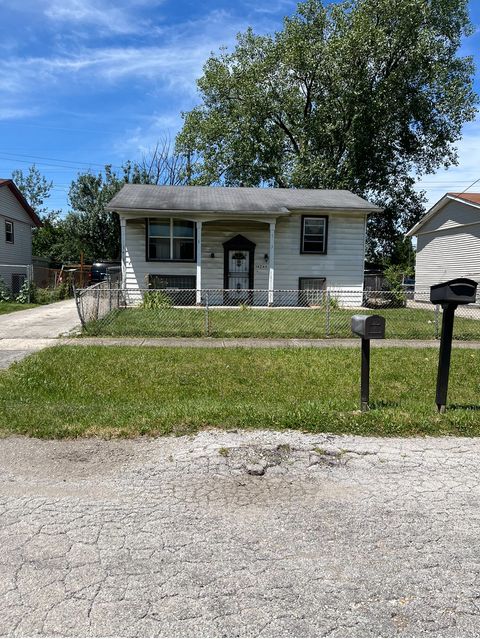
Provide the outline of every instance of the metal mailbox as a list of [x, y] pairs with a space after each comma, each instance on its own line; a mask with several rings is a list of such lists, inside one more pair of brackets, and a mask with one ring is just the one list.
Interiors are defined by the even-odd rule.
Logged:
[[434, 285], [430, 288], [430, 299], [432, 303], [441, 305], [443, 310], [441, 338], [439, 354], [439, 360], [437, 377], [436, 398], [437, 409], [441, 413], [445, 413], [446, 407], [453, 333], [455, 310], [460, 305], [474, 303], [476, 300], [477, 282], [473, 280], [465, 278], [458, 278]]
[[454, 304], [459, 305], [473, 303], [476, 301], [477, 282], [466, 278], [457, 278], [432, 286], [430, 292], [430, 301], [434, 304]]
[[379, 315], [354, 315], [351, 319], [351, 328], [353, 333], [365, 339], [385, 339], [385, 318]]
[[385, 317], [378, 315], [354, 315], [351, 319], [351, 328], [353, 333], [361, 337], [361, 377], [360, 400], [361, 410], [366, 412], [369, 408], [370, 369], [370, 339], [385, 339]]

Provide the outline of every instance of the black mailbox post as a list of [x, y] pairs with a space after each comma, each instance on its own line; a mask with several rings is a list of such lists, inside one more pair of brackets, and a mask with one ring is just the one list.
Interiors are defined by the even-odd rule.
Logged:
[[434, 304], [441, 304], [443, 311], [443, 315], [437, 379], [436, 396], [436, 402], [439, 413], [445, 413], [446, 406], [453, 334], [454, 316], [457, 306], [472, 303], [476, 301], [477, 282], [466, 278], [458, 278], [432, 286], [430, 290], [430, 301]]
[[361, 410], [366, 412], [369, 408], [369, 390], [370, 368], [370, 339], [385, 339], [385, 318], [379, 315], [353, 315], [351, 321], [351, 328], [353, 333], [361, 337]]

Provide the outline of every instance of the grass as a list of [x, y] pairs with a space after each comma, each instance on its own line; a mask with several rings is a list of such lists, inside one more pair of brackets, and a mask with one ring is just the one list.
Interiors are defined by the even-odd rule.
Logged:
[[29, 309], [38, 306], [37, 304], [30, 304], [14, 302], [0, 302], [0, 315], [6, 314], [18, 311]]
[[[189, 308], [146, 309], [132, 308], [114, 311], [101, 320], [88, 323], [85, 334], [108, 336], [167, 337], [171, 336], [188, 337], [208, 336], [225, 338], [232, 337], [268, 337], [322, 338], [327, 336], [336, 337], [351, 337], [350, 320], [354, 313], [374, 313], [375, 311], [344, 309], [332, 309], [328, 318], [325, 309], [256, 309], [247, 307], [235, 309], [210, 309], [207, 323], [205, 309]], [[386, 338], [411, 339], [435, 339], [435, 316], [433, 310], [397, 308], [378, 311], [386, 318]], [[455, 338], [467, 340], [480, 338], [480, 320], [457, 317], [455, 321]]]
[[192, 433], [206, 427], [297, 429], [304, 431], [386, 436], [438, 435], [480, 435], [480, 350], [454, 350], [449, 395], [450, 408], [445, 415], [438, 415], [434, 402], [438, 349], [377, 349], [372, 352], [371, 412], [359, 413], [359, 349], [232, 349], [218, 350], [132, 347], [60, 346], [42, 351], [0, 373], [0, 433], [52, 438], [87, 436], [122, 437]]

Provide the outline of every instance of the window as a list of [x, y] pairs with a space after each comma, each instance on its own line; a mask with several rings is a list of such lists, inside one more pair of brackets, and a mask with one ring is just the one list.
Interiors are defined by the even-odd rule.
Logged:
[[167, 275], [149, 274], [149, 287], [155, 289], [175, 288], [182, 289], [196, 289], [196, 276], [176, 275]]
[[19, 294], [22, 287], [25, 283], [27, 280], [27, 276], [24, 274], [12, 274], [11, 279], [12, 284], [11, 289], [11, 291], [13, 295], [17, 295]]
[[313, 306], [320, 305], [324, 302], [324, 298], [326, 285], [326, 278], [318, 277], [319, 278], [305, 277], [299, 277], [299, 304], [303, 306]]
[[147, 242], [147, 259], [155, 261], [195, 261], [195, 223], [191, 221], [168, 218], [148, 219], [147, 230], [148, 235]]
[[165, 296], [171, 301], [172, 305], [189, 306], [195, 305], [196, 301], [196, 277], [184, 275], [169, 275], [149, 274], [149, 288], [154, 289], [166, 289]]
[[327, 235], [328, 217], [324, 216], [302, 216], [302, 226], [301, 249], [301, 253], [307, 253], [319, 254], [326, 253], [327, 249]]
[[14, 243], [14, 226], [12, 221], [6, 220], [5, 223], [5, 241], [8, 243]]

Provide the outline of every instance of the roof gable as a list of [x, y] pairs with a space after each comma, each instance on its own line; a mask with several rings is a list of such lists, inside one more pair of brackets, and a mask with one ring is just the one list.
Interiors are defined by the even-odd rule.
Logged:
[[38, 227], [42, 226], [42, 222], [28, 202], [24, 196], [15, 184], [13, 180], [9, 179], [0, 179], [0, 188], [8, 188], [31, 219], [34, 225]]
[[406, 235], [406, 237], [411, 237], [417, 235], [432, 220], [449, 204], [453, 202], [457, 202], [465, 206], [467, 206], [473, 211], [480, 213], [480, 193], [458, 193], [448, 192], [432, 207], [427, 212], [412, 229], [410, 229]]

